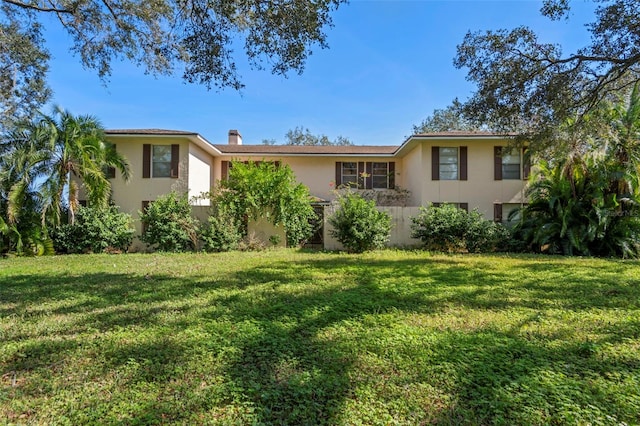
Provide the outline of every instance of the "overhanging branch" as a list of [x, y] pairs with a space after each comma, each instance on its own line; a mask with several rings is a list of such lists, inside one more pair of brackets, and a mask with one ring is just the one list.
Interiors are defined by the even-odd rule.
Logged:
[[24, 9], [28, 9], [37, 11], [41, 12], [60, 13], [71, 14], [74, 12], [68, 9], [51, 7], [52, 8], [46, 7], [42, 7], [32, 4], [23, 3], [19, 1], [13, 0], [0, 0], [2, 1], [16, 6]]

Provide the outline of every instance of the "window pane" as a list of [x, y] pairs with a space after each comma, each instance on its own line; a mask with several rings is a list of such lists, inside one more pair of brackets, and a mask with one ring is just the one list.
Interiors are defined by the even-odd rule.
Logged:
[[154, 162], [153, 165], [153, 177], [170, 177], [170, 163], [166, 162]]
[[388, 189], [388, 162], [373, 162], [372, 165], [372, 187], [378, 189]]
[[153, 145], [152, 164], [152, 169], [153, 177], [170, 177], [171, 169], [171, 145]]
[[520, 164], [503, 164], [502, 167], [502, 175], [503, 179], [520, 179]]
[[440, 159], [439, 163], [440, 171], [439, 176], [441, 180], [458, 180], [458, 147], [453, 148], [441, 147], [439, 148], [440, 154]]
[[342, 172], [343, 176], [353, 175], [353, 176], [357, 175], [357, 163], [355, 162], [343, 162], [342, 165]]
[[349, 185], [350, 183], [354, 183], [352, 184], [355, 185], [357, 184], [357, 176], [353, 175], [354, 176], [347, 176], [343, 175], [342, 180], [342, 184], [345, 185]]
[[373, 188], [380, 189], [387, 189], [388, 187], [388, 179], [386, 175], [382, 176], [373, 175], [372, 180], [372, 184]]

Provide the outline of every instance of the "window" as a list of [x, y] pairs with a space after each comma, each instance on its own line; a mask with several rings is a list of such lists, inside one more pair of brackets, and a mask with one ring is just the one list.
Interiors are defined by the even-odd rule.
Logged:
[[502, 161], [501, 165], [502, 169], [502, 179], [520, 179], [520, 166], [521, 162], [520, 158], [520, 153], [516, 150], [509, 152], [505, 150], [502, 156]]
[[179, 144], [165, 145], [157, 145], [143, 144], [143, 163], [142, 168], [143, 174], [142, 178], [155, 178], [161, 177], [179, 178]]
[[357, 162], [342, 162], [341, 185], [357, 185], [358, 181], [358, 171]]
[[458, 147], [439, 147], [439, 180], [458, 180]]
[[372, 187], [375, 189], [389, 189], [389, 163], [385, 162], [372, 162]]
[[171, 177], [171, 145], [152, 145], [152, 177]]

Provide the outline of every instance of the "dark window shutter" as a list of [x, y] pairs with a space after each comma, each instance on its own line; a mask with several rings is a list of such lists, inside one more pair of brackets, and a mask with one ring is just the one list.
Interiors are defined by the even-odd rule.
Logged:
[[372, 162], [366, 162], [366, 167], [365, 188], [368, 189], [372, 189], [372, 179], [373, 181], [372, 174]]
[[174, 178], [178, 178], [179, 176], [179, 145], [177, 144], [172, 144], [171, 147], [171, 177]]
[[389, 162], [388, 165], [388, 185], [389, 189], [395, 189], [395, 162]]
[[342, 174], [342, 162], [336, 162], [335, 165], [335, 187], [336, 189], [342, 185], [342, 178], [341, 180]]
[[143, 154], [142, 177], [144, 178], [150, 178], [151, 162], [151, 145], [149, 144], [144, 144], [143, 147]]
[[502, 204], [501, 204], [498, 203], [494, 204], [494, 221], [497, 222], [502, 222]]
[[365, 173], [365, 163], [363, 162], [358, 162], [357, 166], [358, 170], [358, 188], [360, 189], [364, 189], [365, 187], [365, 180], [366, 180], [363, 176], [364, 171]]
[[465, 210], [467, 213], [469, 210], [469, 208], [468, 203], [459, 203], [459, 208]]
[[432, 205], [432, 207], [437, 208], [441, 206], [441, 203], [439, 202], [433, 202]]
[[226, 161], [221, 161], [221, 180], [227, 180], [229, 176], [229, 161], [224, 160]]
[[494, 180], [502, 180], [502, 147], [500, 147], [496, 146], [495, 148], [494, 146]]
[[463, 146], [459, 147], [459, 153], [460, 159], [459, 157], [460, 165], [460, 180], [462, 180], [466, 181], [467, 179], [467, 148], [466, 146]]
[[432, 150], [432, 180], [439, 180], [439, 147], [433, 145]]
[[78, 204], [83, 207], [87, 207], [87, 200], [78, 200]]
[[522, 152], [523, 152], [522, 156], [523, 166], [523, 179], [526, 180], [529, 178], [531, 167], [531, 161], [528, 147], [524, 147]]
[[281, 162], [282, 161], [278, 160], [274, 162], [276, 168], [280, 168], [281, 166]]

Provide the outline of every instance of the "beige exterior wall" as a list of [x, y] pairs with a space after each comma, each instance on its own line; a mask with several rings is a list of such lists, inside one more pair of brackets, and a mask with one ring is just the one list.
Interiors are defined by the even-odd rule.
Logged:
[[[422, 169], [427, 171], [423, 177], [424, 181], [421, 197], [420, 204], [425, 205], [430, 202], [468, 203], [470, 210], [476, 208], [488, 219], [493, 220], [494, 208], [494, 203], [505, 203], [522, 201], [526, 181], [521, 179], [515, 180], [494, 180], [494, 146], [507, 146], [505, 142], [490, 140], [448, 140], [446, 141], [435, 141], [422, 144]], [[453, 180], [441, 180], [435, 181], [431, 179], [431, 146], [448, 147], [468, 146], [468, 177], [467, 181]]]
[[191, 202], [195, 205], [202, 206], [209, 206], [211, 201], [207, 198], [198, 197], [203, 193], [208, 193], [213, 187], [215, 182], [214, 177], [213, 157], [207, 153], [203, 149], [190, 142], [189, 147], [187, 174], [189, 197], [197, 197]]
[[[177, 137], [119, 137], [112, 140], [116, 145], [117, 151], [126, 157], [129, 163], [131, 171], [131, 179], [126, 183], [118, 170], [115, 178], [111, 180], [112, 190], [112, 198], [115, 204], [120, 207], [121, 211], [132, 215], [137, 235], [141, 234], [141, 226], [138, 213], [141, 209], [143, 201], [153, 201], [159, 196], [170, 192], [174, 190], [182, 192], [187, 190], [188, 186], [189, 152], [189, 141], [183, 138]], [[143, 146], [146, 142], [152, 145], [167, 145], [176, 144], [180, 145], [179, 158], [179, 178], [142, 178]], [[139, 243], [134, 243], [134, 251], [142, 248]]]
[[423, 148], [422, 144], [419, 144], [401, 159], [402, 169], [406, 171], [402, 176], [401, 183], [398, 183], [401, 187], [411, 192], [410, 200], [408, 205], [415, 206], [421, 205], [422, 199], [422, 190], [427, 178], [427, 173], [430, 173], [430, 165], [428, 169], [423, 163], [422, 154]]

